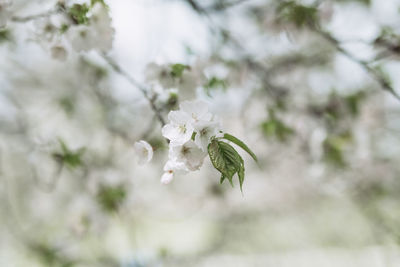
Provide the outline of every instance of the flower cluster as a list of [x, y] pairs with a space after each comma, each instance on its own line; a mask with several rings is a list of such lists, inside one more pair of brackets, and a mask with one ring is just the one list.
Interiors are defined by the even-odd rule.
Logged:
[[191, 66], [178, 63], [176, 64], [166, 64], [160, 65], [153, 63], [147, 65], [145, 73], [146, 79], [147, 82], [153, 85], [158, 83], [162, 88], [169, 89], [173, 88], [178, 89], [183, 91], [181, 92], [191, 92], [195, 91], [198, 87], [203, 85], [206, 79], [203, 73], [202, 69], [195, 65]]
[[164, 173], [160, 181], [164, 184], [170, 183], [176, 173], [184, 173], [197, 170], [202, 166], [204, 159], [207, 155], [207, 148], [211, 138], [220, 134], [220, 123], [216, 117], [209, 112], [207, 103], [199, 99], [194, 101], [185, 101], [180, 104], [180, 109], [176, 111], [171, 111], [168, 116], [169, 123], [162, 128], [162, 135], [170, 141], [169, 148], [168, 160], [164, 167]]
[[100, 2], [96, 2], [93, 6], [84, 16], [87, 20], [83, 20], [84, 22], [77, 20], [73, 26], [68, 29], [66, 36], [70, 43], [73, 48], [77, 51], [88, 51], [93, 49], [105, 52], [111, 49], [114, 34], [114, 30], [111, 25], [111, 18], [108, 11], [106, 6]]
[[[113, 28], [108, 6], [102, 1], [96, 0], [89, 3], [80, 3], [66, 4], [62, 1], [58, 2], [56, 9], [56, 13], [50, 13], [42, 18], [37, 19], [34, 23], [36, 39], [46, 50], [50, 51], [53, 59], [63, 60], [67, 59], [68, 51], [72, 49], [77, 52], [85, 52], [95, 50], [102, 52], [108, 52], [112, 47], [115, 29]], [[0, 1], [0, 28], [1, 26], [1, 0]]]

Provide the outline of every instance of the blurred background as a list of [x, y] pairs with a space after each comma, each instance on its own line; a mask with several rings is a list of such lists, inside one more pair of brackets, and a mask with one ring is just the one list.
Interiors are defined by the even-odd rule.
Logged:
[[[400, 167], [398, 163], [400, 159], [400, 0], [287, 0], [120, 0], [108, 1], [0, 0], [0, 266], [78, 266], [119, 266], [123, 267], [162, 266], [324, 266], [400, 266]], [[259, 157], [259, 166], [243, 151], [247, 174], [241, 194], [237, 180], [233, 188], [227, 183], [219, 184], [219, 175], [207, 158], [200, 171], [177, 177], [168, 185], [159, 184], [169, 146], [161, 134], [161, 120], [182, 101], [201, 99], [208, 103], [211, 111], [221, 118], [224, 130], [242, 139]], [[145, 139], [154, 148], [154, 157], [148, 165], [138, 165], [133, 143]], [[96, 5], [103, 7], [97, 14]]]

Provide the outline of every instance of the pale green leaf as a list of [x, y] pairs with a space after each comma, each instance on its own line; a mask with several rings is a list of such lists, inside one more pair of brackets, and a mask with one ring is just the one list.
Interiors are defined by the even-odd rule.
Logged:
[[230, 141], [237, 145], [247, 152], [257, 163], [258, 161], [257, 157], [254, 152], [251, 151], [249, 147], [240, 140], [232, 135], [225, 133], [224, 136], [225, 139]]
[[229, 179], [228, 180], [233, 187], [233, 182], [232, 177], [237, 173], [239, 180], [241, 191], [244, 180], [244, 161], [238, 153], [230, 144], [215, 139], [211, 141], [208, 147], [208, 151], [210, 159], [213, 165], [221, 174], [220, 183], [222, 184], [225, 179]]

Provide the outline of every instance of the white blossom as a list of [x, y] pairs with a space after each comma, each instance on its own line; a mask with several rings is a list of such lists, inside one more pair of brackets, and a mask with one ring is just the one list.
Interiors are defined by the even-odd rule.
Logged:
[[60, 26], [55, 23], [54, 24], [53, 17], [46, 17], [34, 21], [33, 23], [35, 27], [35, 35], [36, 35], [39, 42], [41, 41], [50, 42], [54, 40], [60, 32]]
[[147, 65], [145, 73], [147, 82], [159, 83], [163, 87], [167, 89], [172, 88], [178, 88], [183, 90], [181, 91], [194, 91], [198, 86], [203, 84], [206, 80], [205, 75], [200, 71], [194, 71], [192, 67], [187, 67], [179, 76], [173, 75], [173, 64], [164, 64], [160, 65], [155, 63], [151, 63]]
[[191, 139], [184, 144], [180, 146], [171, 146], [170, 148], [169, 157], [175, 161], [184, 163], [185, 165], [190, 171], [194, 171], [199, 169], [202, 165], [205, 157], [208, 154], [201, 150]]
[[183, 72], [181, 77], [177, 80], [176, 87], [181, 88], [183, 92], [184, 91], [193, 91], [200, 85], [204, 84], [205, 80], [206, 80], [204, 75], [196, 73], [195, 73], [192, 68], [191, 70]]
[[174, 176], [173, 172], [174, 171], [170, 170], [165, 172], [164, 173], [161, 178], [161, 183], [164, 184], [168, 184], [173, 180]]
[[92, 49], [94, 47], [95, 43], [95, 39], [94, 32], [88, 26], [84, 25], [78, 25], [71, 27], [68, 31], [66, 37], [69, 41], [73, 49], [77, 51], [77, 52], [84, 51], [88, 51]]
[[115, 31], [111, 23], [111, 18], [108, 11], [106, 7], [100, 3], [96, 3], [92, 9], [92, 15], [90, 19], [90, 25], [93, 29], [95, 33], [96, 37], [96, 48], [104, 52], [108, 51], [112, 48], [112, 44]]
[[147, 82], [152, 82], [157, 81], [162, 87], [167, 88], [171, 88], [175, 86], [175, 82], [174, 78], [171, 74], [171, 70], [169, 66], [167, 65], [159, 65], [155, 63], [151, 63], [147, 65], [145, 73]]
[[185, 101], [180, 104], [180, 109], [191, 117], [193, 123], [201, 121], [210, 121], [212, 118], [212, 114], [209, 112], [207, 103], [201, 100], [195, 100], [193, 101]]
[[99, 3], [95, 3], [97, 4], [92, 8], [92, 14], [89, 20], [89, 25], [77, 25], [70, 27], [66, 35], [73, 48], [78, 52], [83, 51], [88, 51], [93, 49], [97, 49], [104, 52], [108, 51], [112, 47], [112, 43], [114, 34], [114, 30], [111, 25], [111, 19], [106, 8]]
[[207, 148], [209, 143], [211, 139], [211, 137], [216, 136], [219, 132], [220, 127], [218, 122], [213, 121], [207, 122], [209, 121], [200, 121], [194, 124], [194, 128], [196, 133], [194, 142], [198, 147], [204, 151], [207, 151]]
[[150, 144], [145, 141], [142, 140], [134, 143], [134, 149], [137, 155], [138, 159], [138, 163], [142, 165], [146, 163], [150, 162], [153, 156], [153, 150]]
[[191, 117], [187, 113], [180, 111], [171, 111], [168, 116], [170, 123], [166, 125], [162, 128], [162, 132], [163, 136], [171, 141], [171, 145], [181, 145], [188, 141], [191, 137], [193, 133], [193, 127], [191, 123]]
[[167, 163], [164, 167], [164, 174], [162, 175], [161, 182], [167, 184], [173, 179], [174, 175], [177, 171], [195, 171], [200, 169], [207, 154], [207, 147], [212, 137], [219, 135], [220, 129], [220, 123], [218, 119], [209, 112], [207, 103], [199, 99], [194, 101], [185, 101], [180, 104], [180, 110], [176, 111], [171, 111], [168, 115], [169, 123], [162, 128], [162, 135], [170, 140], [169, 151], [169, 159]]
[[169, 160], [164, 166], [164, 173], [161, 178], [161, 183], [165, 184], [169, 184], [173, 179], [175, 174], [178, 173], [184, 173], [188, 171], [188, 170], [183, 162], [179, 162], [174, 160]]

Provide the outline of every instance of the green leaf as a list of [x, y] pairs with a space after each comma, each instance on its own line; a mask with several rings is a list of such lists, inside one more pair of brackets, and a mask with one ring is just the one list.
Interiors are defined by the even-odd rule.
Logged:
[[10, 41], [12, 40], [11, 33], [9, 29], [3, 28], [2, 30], [0, 27], [0, 43]]
[[126, 192], [125, 188], [121, 185], [115, 186], [108, 186], [102, 185], [97, 195], [97, 200], [104, 210], [111, 212], [118, 210], [118, 209], [120, 205], [126, 198]]
[[345, 159], [345, 152], [348, 147], [352, 142], [352, 136], [350, 132], [342, 132], [344, 133], [329, 136], [325, 139], [323, 143], [324, 159], [329, 163], [337, 167], [342, 168], [346, 167], [347, 163]]
[[364, 92], [360, 91], [360, 92], [355, 93], [345, 97], [346, 98], [344, 98], [348, 108], [350, 111], [351, 115], [355, 116], [359, 114], [359, 113], [361, 102], [364, 98], [365, 96]]
[[274, 109], [270, 109], [269, 112], [269, 118], [260, 125], [262, 131], [266, 137], [272, 137], [277, 138], [280, 142], [284, 142], [286, 141], [295, 133], [293, 129], [288, 126], [275, 115], [275, 113]]
[[72, 169], [83, 165], [82, 158], [83, 153], [85, 152], [85, 148], [81, 148], [76, 151], [73, 151], [69, 149], [65, 143], [60, 138], [59, 141], [61, 148], [61, 153], [53, 153], [53, 158], [57, 161], [67, 166]]
[[196, 137], [197, 132], [193, 132], [192, 137], [191, 135], [191, 140], [195, 141], [193, 140], [195, 140], [195, 135]]
[[210, 78], [204, 86], [205, 91], [208, 96], [211, 96], [211, 90], [214, 89], [223, 88], [221, 89], [226, 90], [227, 85], [225, 81], [225, 80], [220, 79], [214, 76]]
[[59, 30], [61, 35], [62, 34], [63, 34], [68, 31], [69, 27], [69, 25], [67, 24], [62, 24]]
[[258, 162], [257, 156], [256, 156], [254, 152], [252, 152], [248, 146], [243, 142], [237, 138], [232, 135], [225, 133], [224, 135], [224, 139], [228, 140], [232, 142], [240, 147], [244, 150], [257, 162]]
[[190, 68], [190, 66], [178, 63], [176, 64], [171, 65], [171, 75], [176, 78], [181, 78], [184, 71], [185, 70], [189, 70]]
[[87, 14], [89, 11], [89, 7], [85, 4], [74, 4], [68, 11], [68, 13], [72, 20], [77, 24], [86, 24], [88, 23], [88, 19]]
[[242, 159], [242, 164], [241, 164], [238, 172], [238, 176], [240, 185], [240, 190], [243, 192], [242, 188], [244, 180], [244, 174], [245, 176], [244, 171], [245, 171], [244, 164], [243, 160]]
[[299, 4], [295, 1], [284, 1], [280, 2], [276, 10], [278, 14], [278, 20], [283, 20], [283, 22], [289, 22], [294, 24], [300, 28], [305, 26], [309, 26], [313, 27], [319, 24], [318, 9], [314, 6], [308, 6]]
[[221, 185], [225, 179], [225, 176], [223, 175], [221, 175], [220, 182]]
[[227, 143], [215, 139], [211, 141], [208, 147], [208, 153], [211, 161], [213, 165], [221, 174], [220, 183], [222, 184], [225, 179], [229, 179], [228, 180], [233, 187], [233, 177], [237, 172], [239, 179], [240, 187], [241, 191], [244, 180], [244, 161], [238, 153], [232, 146]]

